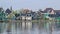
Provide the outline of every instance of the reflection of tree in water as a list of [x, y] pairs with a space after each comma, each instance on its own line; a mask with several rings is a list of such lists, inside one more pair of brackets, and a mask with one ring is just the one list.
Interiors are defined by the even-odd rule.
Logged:
[[[52, 34], [52, 29], [53, 25], [52, 27], [53, 23], [49, 23], [48, 19], [46, 22], [46, 20], [42, 20], [42, 18], [38, 24], [40, 24], [38, 26], [39, 30], [39, 34], [40, 34], [44, 31], [45, 31], [50, 34]], [[48, 27], [47, 28], [47, 26], [48, 26]], [[46, 29], [45, 30], [45, 28], [46, 28]]]
[[10, 34], [11, 34], [11, 30], [12, 24], [13, 23], [9, 22], [7, 28], [7, 33]]
[[3, 33], [6, 27], [5, 28], [6, 24], [5, 22], [0, 22], [0, 34]]
[[48, 34], [52, 34], [54, 26], [54, 21], [47, 21], [46, 24], [46, 31]]
[[42, 20], [40, 20], [39, 25], [39, 29], [42, 29], [44, 26], [44, 21]]
[[40, 20], [39, 24], [38, 22], [39, 34], [42, 34], [44, 26], [44, 21], [42, 20]]

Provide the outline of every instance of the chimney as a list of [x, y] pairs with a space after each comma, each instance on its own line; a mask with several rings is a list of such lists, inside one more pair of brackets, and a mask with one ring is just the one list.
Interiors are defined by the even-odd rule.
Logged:
[[11, 12], [12, 10], [12, 5], [10, 8]]

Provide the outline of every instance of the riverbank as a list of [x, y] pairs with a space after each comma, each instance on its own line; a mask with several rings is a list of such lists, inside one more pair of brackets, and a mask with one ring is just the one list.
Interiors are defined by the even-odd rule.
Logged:
[[60, 22], [60, 20], [45, 20], [41, 19], [37, 20], [38, 19], [34, 20], [0, 20], [1, 24], [3, 22], [28, 22], [26, 21], [34, 23], [37, 22], [35, 23], [42, 22]]

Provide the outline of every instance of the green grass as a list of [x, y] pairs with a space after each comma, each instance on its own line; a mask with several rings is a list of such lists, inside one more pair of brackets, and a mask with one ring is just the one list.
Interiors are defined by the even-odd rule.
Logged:
[[39, 20], [32, 20], [33, 23], [35, 23], [39, 22]]

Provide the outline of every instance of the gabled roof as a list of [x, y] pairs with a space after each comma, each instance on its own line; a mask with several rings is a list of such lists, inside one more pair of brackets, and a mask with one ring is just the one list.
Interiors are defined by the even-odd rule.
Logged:
[[12, 12], [10, 9], [7, 9], [5, 12], [9, 14]]
[[50, 12], [54, 9], [52, 8], [46, 8], [44, 11], [44, 13], [47, 13], [49, 11]]
[[60, 10], [54, 10], [55, 13], [59, 13], [60, 15]]

